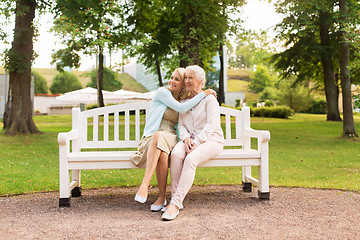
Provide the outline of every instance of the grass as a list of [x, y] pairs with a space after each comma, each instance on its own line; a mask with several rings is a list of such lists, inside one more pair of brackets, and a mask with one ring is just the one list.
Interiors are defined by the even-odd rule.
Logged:
[[143, 86], [143, 85], [139, 83], [132, 77], [129, 74], [125, 73], [120, 73], [119, 76], [120, 80], [123, 84], [123, 85], [122, 89], [132, 91], [144, 93], [149, 91]]
[[[342, 122], [325, 122], [326, 115], [297, 114], [289, 120], [277, 119], [266, 119], [252, 118], [252, 127], [256, 129], [267, 129], [271, 132], [270, 149], [270, 185], [275, 186], [321, 188], [360, 191], [360, 142], [341, 138]], [[4, 132], [0, 132], [0, 196], [5, 196], [25, 193], [45, 191], [58, 191], [58, 154], [57, 133], [71, 130], [71, 116], [35, 116], [35, 121], [38, 127], [44, 134], [38, 135], [20, 135], [13, 137], [6, 136]], [[90, 170], [82, 171], [83, 188], [126, 187], [139, 185], [145, 169], [132, 169], [130, 170]], [[207, 184], [241, 184], [241, 168], [198, 168], [195, 183], [200, 185]], [[360, 129], [360, 116], [355, 116], [356, 129]], [[156, 185], [155, 175], [151, 184]], [[257, 170], [253, 167], [255, 175]]]
[[249, 102], [251, 102], [259, 99], [259, 94], [252, 92], [248, 87], [249, 83], [250, 82], [236, 79], [229, 79], [227, 82], [227, 91], [230, 92], [245, 92], [246, 101]]

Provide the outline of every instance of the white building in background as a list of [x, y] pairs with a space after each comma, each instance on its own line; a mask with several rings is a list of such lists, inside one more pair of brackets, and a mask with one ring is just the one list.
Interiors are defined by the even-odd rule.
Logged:
[[0, 74], [0, 119], [2, 119], [5, 111], [5, 107], [7, 99], [8, 95], [7, 97], [9, 86], [9, 75], [5, 74]]
[[[0, 74], [0, 119], [2, 119], [5, 112], [5, 108], [8, 97], [9, 85], [9, 76], [5, 71], [5, 74]], [[30, 93], [32, 108], [33, 110], [34, 108], [34, 78], [32, 77]]]

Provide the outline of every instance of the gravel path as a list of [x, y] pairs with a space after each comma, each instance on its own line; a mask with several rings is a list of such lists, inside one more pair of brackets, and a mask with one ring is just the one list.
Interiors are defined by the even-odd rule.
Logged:
[[252, 193], [243, 193], [240, 186], [193, 186], [184, 203], [185, 208], [174, 221], [162, 222], [160, 213], [154, 213], [149, 210], [151, 202], [155, 200], [156, 189], [151, 189], [148, 203], [140, 204], [133, 201], [136, 188], [125, 188], [90, 190], [83, 191], [82, 198], [72, 198], [72, 206], [68, 208], [58, 208], [58, 192], [31, 194], [5, 198], [0, 198], [0, 239], [360, 239], [360, 193], [331, 190], [320, 190], [296, 188], [292, 189], [284, 188], [271, 188], [271, 201], [258, 201], [256, 188]]

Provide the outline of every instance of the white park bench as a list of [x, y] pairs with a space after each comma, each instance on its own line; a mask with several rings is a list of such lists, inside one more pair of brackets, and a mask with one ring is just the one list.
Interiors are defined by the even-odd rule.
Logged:
[[[60, 186], [59, 207], [70, 207], [70, 197], [81, 197], [81, 170], [94, 169], [126, 169], [139, 168], [130, 161], [130, 156], [135, 150], [142, 135], [141, 126], [145, 120], [144, 114], [149, 108], [150, 102], [138, 103], [121, 104], [83, 111], [78, 108], [72, 108], [72, 131], [58, 134], [59, 152], [59, 168]], [[249, 107], [243, 107], [241, 111], [225, 107], [220, 107], [220, 112], [225, 120], [224, 129], [225, 142], [224, 149], [220, 154], [208, 161], [203, 163], [198, 167], [243, 167], [242, 175], [243, 187], [243, 192], [252, 192], [252, 184], [258, 185], [258, 195], [260, 200], [269, 200], [270, 196], [269, 189], [269, 162], [268, 143], [270, 139], [269, 131], [254, 130], [250, 126], [250, 111]], [[258, 179], [251, 176], [251, 166], [258, 166]], [[252, 138], [257, 139], [257, 146], [254, 150], [250, 144]]]

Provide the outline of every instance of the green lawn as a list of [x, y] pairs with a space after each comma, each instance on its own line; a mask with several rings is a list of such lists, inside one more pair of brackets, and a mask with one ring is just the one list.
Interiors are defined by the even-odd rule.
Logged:
[[[330, 188], [360, 191], [360, 141], [341, 138], [342, 122], [325, 122], [326, 115], [297, 114], [288, 120], [280, 119], [252, 118], [252, 127], [256, 129], [267, 129], [271, 132], [270, 149], [270, 186], [276, 186], [322, 188]], [[6, 136], [4, 132], [0, 132], [0, 196], [5, 196], [23, 193], [58, 190], [58, 154], [57, 133], [71, 130], [71, 116], [35, 116], [35, 120], [38, 127], [44, 134], [27, 136], [21, 135], [13, 137]], [[145, 169], [133, 169], [131, 170], [90, 170], [82, 172], [82, 182], [84, 188], [99, 188], [106, 187], [135, 186], [140, 184]], [[241, 168], [198, 168], [196, 177], [195, 184], [241, 184]], [[357, 132], [360, 132], [360, 116], [355, 116]], [[151, 184], [156, 185], [155, 176]]]
[[235, 79], [229, 79], [227, 82], [227, 91], [230, 92], [245, 92], [245, 97], [247, 102], [250, 102], [255, 101], [259, 99], [259, 94], [252, 92], [248, 87], [249, 83], [250, 82], [241, 80]]

